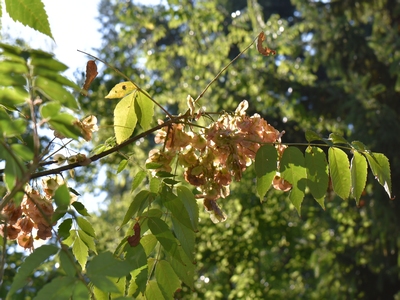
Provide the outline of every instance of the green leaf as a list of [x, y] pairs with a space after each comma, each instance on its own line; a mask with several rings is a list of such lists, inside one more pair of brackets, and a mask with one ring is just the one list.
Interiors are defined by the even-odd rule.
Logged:
[[94, 237], [96, 237], [95, 232], [91, 224], [86, 219], [81, 217], [77, 217], [76, 219], [79, 227], [86, 233], [91, 236]]
[[11, 120], [11, 119], [7, 120], [4, 119], [0, 120], [0, 131], [1, 137], [10, 138], [8, 137], [13, 137], [21, 135], [25, 132], [27, 128], [27, 124], [26, 120], [22, 119]]
[[175, 258], [176, 257], [170, 256], [167, 258], [175, 272], [182, 281], [193, 290], [194, 288], [194, 278], [195, 266], [192, 262], [186, 255], [182, 248], [178, 247], [179, 254], [183, 261], [183, 263]]
[[140, 244], [135, 247], [128, 247], [125, 257], [126, 262], [130, 264], [133, 271], [130, 273], [132, 278], [128, 289], [128, 295], [133, 295], [139, 288], [139, 291], [144, 292], [146, 288], [147, 277], [148, 273], [148, 267], [147, 256], [144, 247]]
[[144, 92], [139, 91], [135, 102], [136, 106], [135, 108], [139, 123], [143, 130], [147, 130], [151, 128], [151, 124], [153, 119], [154, 113], [154, 102], [153, 102], [148, 94]]
[[89, 249], [96, 253], [96, 247], [94, 241], [94, 237], [91, 236], [86, 233], [82, 230], [78, 230], [78, 234], [81, 239]]
[[145, 295], [147, 300], [148, 299], [165, 299], [163, 296], [162, 292], [159, 287], [156, 281], [151, 279], [147, 285]]
[[150, 177], [149, 187], [150, 191], [157, 194], [159, 191], [161, 183], [161, 180], [159, 178], [153, 177], [151, 179]]
[[6, 10], [7, 12], [14, 21], [18, 21], [25, 25], [30, 27], [48, 36], [54, 40], [51, 32], [47, 14], [43, 4], [41, 0], [5, 0]]
[[187, 187], [183, 186], [178, 186], [176, 189], [178, 197], [183, 203], [189, 215], [191, 222], [193, 230], [197, 232], [198, 231], [199, 211], [199, 207], [196, 200], [194, 195]]
[[172, 214], [175, 218], [179, 219], [180, 222], [187, 227], [193, 230], [191, 220], [185, 206], [183, 204], [182, 200], [179, 198], [174, 194], [172, 192], [168, 187], [164, 186], [161, 193], [161, 199], [163, 204]]
[[133, 92], [122, 99], [116, 106], [114, 110], [114, 130], [117, 143], [120, 144], [131, 136], [137, 123], [137, 114], [136, 116], [134, 101], [137, 96], [137, 92]]
[[[38, 293], [34, 300], [69, 300], [76, 293], [80, 295], [84, 293], [86, 297], [89, 297], [89, 292], [83, 284], [78, 278], [72, 277], [57, 277], [43, 287]], [[81, 283], [86, 290], [85, 294], [84, 292], [83, 292]], [[78, 298], [72, 298], [77, 300]], [[84, 298], [79, 298], [80, 300]]]
[[48, 102], [40, 106], [40, 113], [42, 117], [42, 118], [47, 119], [49, 118], [50, 120], [53, 116], [58, 115], [61, 109], [61, 105], [59, 102], [55, 101], [50, 101], [52, 102]]
[[72, 204], [72, 205], [77, 211], [77, 212], [83, 216], [90, 216], [90, 215], [85, 207], [81, 202], [75, 201]]
[[178, 249], [178, 244], [175, 238], [170, 230], [168, 226], [162, 219], [150, 217], [148, 220], [148, 224], [149, 228], [163, 247], [167, 253], [171, 255], [183, 264], [182, 258], [180, 256]]
[[349, 162], [347, 154], [342, 150], [338, 148], [334, 147], [330, 147], [328, 151], [328, 156], [330, 173], [332, 182], [333, 189], [337, 195], [343, 199], [347, 199], [349, 197], [351, 186], [351, 178]]
[[189, 228], [184, 224], [181, 223], [179, 218], [174, 216], [172, 216], [172, 218], [173, 230], [183, 249], [187, 255], [190, 260], [194, 260], [194, 256], [195, 242], [196, 237], [194, 231], [190, 228]]
[[368, 161], [370, 167], [375, 177], [378, 181], [384, 188], [390, 199], [391, 197], [392, 199], [391, 182], [391, 177], [390, 166], [389, 161], [385, 155], [381, 153], [364, 153]]
[[44, 245], [33, 251], [33, 253], [26, 257], [25, 261], [21, 265], [12, 281], [8, 296], [9, 298], [13, 294], [18, 290], [23, 287], [28, 283], [28, 277], [32, 274], [34, 270], [38, 267], [46, 260], [50, 258], [50, 256], [55, 255], [58, 251], [60, 249], [52, 245]]
[[310, 147], [310, 146], [306, 149], [305, 156], [305, 163], [307, 174], [307, 183], [314, 198], [320, 204], [323, 209], [325, 209], [324, 203], [324, 199], [328, 188], [329, 182], [329, 172], [328, 165], [325, 154], [321, 148], [317, 147]]
[[352, 190], [352, 194], [356, 201], [357, 205], [359, 204], [359, 200], [364, 189], [366, 184], [367, 176], [367, 162], [364, 156], [355, 150], [353, 153], [353, 157], [351, 161], [351, 172]]
[[138, 89], [136, 85], [133, 83], [129, 81], [124, 81], [126, 82], [122, 82], [115, 85], [107, 95], [107, 96], [104, 97], [108, 99], [113, 99], [122, 98], [130, 94], [131, 94]]
[[142, 206], [143, 207], [146, 201], [149, 197], [151, 193], [150, 192], [146, 190], [142, 190], [134, 197], [128, 209], [120, 226], [121, 227], [125, 225], [139, 210]]
[[85, 270], [88, 257], [89, 257], [88, 247], [86, 245], [79, 236], [76, 236], [72, 247], [72, 251], [75, 257], [81, 266], [83, 271], [84, 270]]
[[133, 180], [131, 188], [131, 193], [139, 186], [146, 177], [146, 172], [142, 170], [140, 170], [136, 175]]
[[117, 173], [117, 174], [123, 171], [126, 167], [128, 163], [128, 160], [124, 159], [122, 160], [121, 160], [118, 166]]
[[257, 179], [257, 192], [261, 200], [262, 200], [269, 189], [272, 183], [273, 178], [276, 174], [277, 168], [277, 160], [278, 156], [276, 148], [273, 145], [267, 144], [259, 148], [256, 154], [255, 161], [255, 168]]
[[56, 130], [63, 135], [68, 138], [72, 138], [78, 140], [79, 136], [81, 136], [81, 130], [76, 126], [73, 124], [76, 122], [76, 118], [66, 113], [60, 113], [56, 115], [51, 117], [48, 121], [48, 122], [52, 129]]
[[[75, 266], [74, 261], [71, 254], [65, 252], [69, 250], [61, 250], [59, 253], [60, 262], [61, 266], [65, 272], [68, 276], [75, 276], [76, 274], [76, 270]], [[70, 254], [71, 256], [71, 257], [69, 256]]]
[[77, 230], [73, 229], [72, 228], [69, 232], [69, 235], [63, 240], [63, 244], [67, 245], [67, 246], [71, 247], [77, 238]]
[[281, 177], [293, 185], [289, 195], [289, 198], [296, 209], [300, 216], [301, 212], [301, 204], [304, 198], [306, 186], [307, 179], [307, 174], [305, 166], [305, 160], [303, 155], [300, 150], [296, 147], [287, 147], [283, 153], [280, 163], [280, 169]]
[[359, 152], [360, 152], [364, 153], [363, 152], [367, 151], [367, 149], [366, 145], [359, 141], [352, 141], [351, 144], [351, 146]]
[[330, 139], [333, 143], [334, 144], [341, 144], [350, 145], [349, 142], [340, 135], [335, 133], [331, 133], [329, 136], [329, 141]]
[[24, 145], [20, 144], [13, 144], [12, 143], [11, 148], [15, 155], [19, 156], [22, 160], [29, 162], [29, 161], [33, 160], [34, 156], [34, 154], [31, 149]]
[[[120, 277], [128, 275], [135, 267], [133, 263], [134, 260], [130, 260], [124, 261], [118, 259], [114, 257], [112, 253], [107, 251], [108, 252], [101, 253], [93, 258], [89, 264], [87, 270], [87, 274], [90, 278], [98, 276]], [[143, 252], [144, 255], [144, 249]]]
[[[79, 280], [77, 280], [73, 290], [73, 293], [71, 299], [90, 299], [89, 291], [83, 282]], [[100, 299], [95, 299], [98, 300]]]
[[[16, 106], [25, 104], [29, 98], [29, 94], [28, 93], [25, 89], [18, 87], [0, 87], [0, 95], [1, 103], [2, 105], [11, 106]], [[4, 82], [2, 82], [3, 85], [7, 84]]]
[[[67, 70], [68, 66], [54, 58], [54, 55], [40, 50], [30, 50], [31, 57], [30, 64], [36, 68], [42, 68], [46, 70], [50, 70], [58, 72], [62, 72]], [[34, 72], [38, 72], [36, 69]]]
[[48, 99], [52, 100], [57, 101], [64, 105], [70, 109], [78, 109], [78, 105], [77, 102], [71, 93], [67, 90], [60, 84], [45, 77], [37, 76], [35, 82], [35, 87], [40, 90], [41, 93], [45, 95]]
[[140, 243], [143, 247], [147, 256], [149, 256], [154, 249], [157, 243], [157, 241], [156, 237], [152, 234], [146, 234], [141, 238]]
[[181, 288], [181, 283], [178, 277], [168, 261], [164, 260], [160, 260], [156, 266], [155, 275], [158, 285], [165, 299], [174, 299], [174, 295], [177, 290]]
[[70, 199], [71, 199], [68, 188], [66, 184], [62, 184], [64, 185], [59, 186], [55, 192], [54, 196], [54, 200], [57, 206], [61, 208], [65, 208], [66, 210], [70, 204]]
[[80, 90], [80, 88], [78, 85], [71, 81], [67, 78], [59, 74], [58, 71], [50, 70], [46, 68], [40, 67], [41, 68], [38, 67], [34, 68], [34, 75], [43, 77], [55, 82], [56, 82], [64, 86], [67, 86], [72, 88], [76, 90]]
[[[27, 65], [25, 61], [21, 62], [10, 61], [4, 60], [6, 61], [1, 61], [0, 68], [0, 72], [3, 73], [11, 73], [20, 74], [22, 75], [29, 74], [29, 70]], [[4, 83], [1, 84], [4, 85]]]
[[12, 190], [18, 180], [22, 179], [24, 174], [27, 170], [27, 169], [23, 161], [17, 156], [11, 154], [13, 150], [8, 147], [3, 147], [3, 145], [0, 149], [0, 160], [5, 160], [6, 164], [4, 170], [4, 181], [8, 190]]
[[72, 219], [64, 219], [60, 225], [59, 224], [58, 231], [58, 235], [63, 238], [65, 239], [66, 238], [70, 235], [70, 230], [72, 226]]
[[305, 135], [306, 140], [310, 143], [313, 141], [323, 141], [323, 140], [318, 133], [315, 132], [311, 130], [306, 130]]
[[107, 277], [120, 277], [127, 276], [134, 268], [132, 261], [128, 261], [130, 262], [120, 260], [114, 257], [111, 252], [105, 252], [94, 257], [88, 265], [87, 271], [87, 275], [92, 282], [96, 286], [103, 291], [108, 292], [118, 293], [119, 290], [115, 283]]

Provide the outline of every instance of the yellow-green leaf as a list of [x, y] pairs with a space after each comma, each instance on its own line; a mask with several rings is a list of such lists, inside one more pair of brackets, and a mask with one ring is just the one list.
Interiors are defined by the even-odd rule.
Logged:
[[131, 136], [137, 123], [137, 119], [134, 102], [137, 95], [137, 93], [133, 92], [122, 99], [116, 106], [114, 110], [114, 130], [117, 143], [120, 144]]
[[334, 147], [330, 147], [328, 152], [329, 166], [331, 177], [333, 189], [337, 195], [343, 199], [347, 199], [349, 197], [351, 186], [351, 178], [349, 162], [347, 154], [342, 150], [338, 148]]
[[352, 190], [352, 194], [356, 201], [357, 205], [359, 204], [359, 200], [364, 189], [366, 184], [367, 174], [367, 162], [364, 156], [358, 152], [354, 151], [352, 160], [351, 161], [351, 172]]
[[129, 81], [125, 81], [127, 82], [122, 82], [115, 85], [107, 95], [105, 98], [110, 99], [122, 98], [126, 96], [139, 88], [133, 83]]

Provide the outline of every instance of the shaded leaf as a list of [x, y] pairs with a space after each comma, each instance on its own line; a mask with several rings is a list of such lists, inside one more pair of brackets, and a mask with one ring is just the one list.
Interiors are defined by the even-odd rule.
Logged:
[[191, 229], [193, 229], [191, 220], [185, 206], [184, 206], [182, 201], [174, 194], [172, 192], [168, 187], [164, 186], [162, 190], [161, 197], [162, 202], [165, 207], [170, 211], [175, 218], [179, 219], [180, 222], [187, 227]]
[[305, 135], [306, 140], [310, 143], [313, 141], [323, 141], [323, 140], [318, 133], [315, 132], [311, 130], [306, 130]]
[[330, 147], [328, 151], [329, 167], [332, 183], [333, 189], [337, 195], [343, 199], [347, 199], [349, 197], [351, 186], [351, 182], [350, 169], [348, 157], [346, 153], [342, 150], [338, 148], [334, 147]]
[[178, 250], [178, 244], [175, 238], [169, 228], [167, 224], [162, 220], [158, 218], [149, 217], [148, 220], [148, 224], [149, 228], [163, 247], [167, 253], [171, 255], [183, 264], [182, 259]]
[[149, 195], [151, 194], [150, 191], [142, 190], [134, 197], [128, 209], [120, 226], [121, 227], [127, 223], [139, 210], [144, 204], [146, 200], [148, 200]]
[[76, 272], [75, 264], [73, 258], [68, 256], [70, 255], [68, 252], [68, 254], [65, 252], [69, 250], [61, 250], [59, 253], [60, 264], [63, 269], [68, 276], [75, 276]]
[[[67, 300], [71, 299], [71, 298], [74, 293], [76, 288], [80, 291], [80, 295], [82, 292], [79, 283], [79, 279], [74, 277], [57, 277], [47, 284], [39, 291], [37, 295], [34, 299], [37, 300], [52, 300], [50, 299], [59, 300]], [[85, 286], [86, 292], [86, 296], [89, 297], [89, 293]]]
[[71, 197], [70, 196], [69, 191], [66, 184], [62, 184], [64, 185], [59, 186], [55, 192], [54, 196], [54, 200], [57, 206], [61, 208], [65, 208], [65, 209], [70, 205], [70, 201]]
[[74, 201], [71, 205], [75, 208], [77, 212], [83, 216], [90, 216], [90, 215], [85, 207], [82, 203], [78, 201]]
[[131, 191], [131, 193], [141, 184], [146, 177], [146, 172], [142, 170], [140, 170], [135, 176], [132, 182]]
[[263, 146], [257, 151], [255, 159], [255, 168], [257, 179], [257, 192], [261, 200], [262, 200], [265, 195], [269, 189], [272, 183], [273, 178], [276, 174], [277, 168], [277, 162], [278, 156], [276, 148], [272, 145], [267, 144]]
[[13, 279], [8, 295], [9, 297], [13, 294], [18, 290], [26, 285], [27, 283], [28, 276], [30, 276], [36, 268], [40, 266], [44, 261], [50, 258], [50, 257], [58, 252], [59, 248], [52, 245], [44, 245], [32, 251], [33, 253], [26, 257], [25, 261], [21, 265]]
[[196, 200], [194, 195], [187, 187], [183, 186], [178, 186], [176, 189], [178, 197], [183, 203], [189, 215], [191, 221], [192, 227], [194, 231], [198, 231], [199, 211], [199, 207]]
[[189, 228], [180, 222], [180, 219], [174, 216], [172, 216], [172, 218], [173, 230], [183, 249], [190, 260], [193, 260], [194, 258], [195, 240], [196, 236], [194, 232], [191, 228]]
[[183, 261], [183, 264], [173, 256], [169, 256], [168, 259], [172, 267], [179, 278], [181, 280], [188, 286], [193, 290], [194, 288], [194, 276], [195, 266], [191, 260], [187, 257], [185, 253], [181, 247], [178, 247], [179, 254]]
[[339, 144], [350, 145], [350, 143], [340, 135], [335, 133], [331, 133], [329, 136], [329, 140], [331, 140], [333, 144]]
[[280, 169], [281, 177], [293, 185], [291, 192], [290, 190], [289, 198], [296, 209], [300, 216], [301, 212], [301, 204], [303, 200], [305, 195], [306, 183], [307, 174], [305, 166], [305, 160], [303, 155], [299, 149], [295, 147], [287, 147], [283, 153], [280, 163]]
[[352, 190], [352, 194], [356, 201], [356, 202], [358, 206], [359, 202], [361, 195], [365, 188], [367, 177], [367, 162], [364, 156], [355, 150], [353, 153], [353, 157], [351, 161], [351, 174]]
[[168, 261], [164, 260], [160, 260], [156, 266], [155, 275], [158, 285], [165, 299], [174, 299], [174, 295], [177, 290], [181, 287], [181, 283], [178, 277]]
[[329, 182], [329, 172], [328, 165], [325, 154], [321, 148], [315, 147], [307, 147], [305, 154], [305, 163], [307, 174], [307, 183], [314, 198], [320, 204], [323, 209], [325, 209], [324, 203], [324, 199], [328, 188]]
[[166, 299], [164, 298], [159, 286], [155, 280], [150, 280], [146, 288], [145, 295], [147, 299]]
[[135, 102], [136, 106], [135, 111], [138, 118], [139, 123], [143, 130], [147, 130], [151, 128], [151, 124], [153, 119], [154, 113], [154, 103], [146, 92], [139, 91]]

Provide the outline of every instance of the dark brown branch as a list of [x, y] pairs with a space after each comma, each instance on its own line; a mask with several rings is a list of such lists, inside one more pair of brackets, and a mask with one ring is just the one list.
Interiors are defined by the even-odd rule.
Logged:
[[[120, 144], [99, 154], [89, 157], [89, 160], [92, 162], [96, 161], [108, 155], [118, 151], [126, 146], [131, 144], [136, 141], [166, 126], [168, 126], [174, 123], [181, 123], [180, 118], [176, 118], [169, 120], [162, 124], [156, 126], [136, 136], [132, 137]], [[33, 179], [45, 176], [51, 175], [58, 174], [64, 171], [76, 168], [82, 166], [81, 162], [74, 163], [54, 169], [43, 171], [38, 172], [31, 174], [30, 179]]]

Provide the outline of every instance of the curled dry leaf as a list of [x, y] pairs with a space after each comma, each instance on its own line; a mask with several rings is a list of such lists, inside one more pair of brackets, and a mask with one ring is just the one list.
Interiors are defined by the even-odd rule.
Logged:
[[262, 44], [265, 39], [265, 35], [264, 32], [260, 32], [259, 36], [258, 34], [257, 45], [257, 49], [259, 53], [265, 56], [274, 55], [276, 54], [276, 51], [271, 49], [267, 47], [264, 48]]
[[83, 88], [81, 92], [82, 94], [86, 96], [88, 94], [88, 90], [91, 84], [98, 74], [97, 70], [97, 66], [94, 60], [90, 60], [87, 62], [86, 71], [86, 77]]

